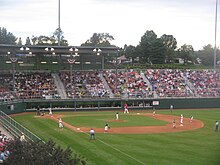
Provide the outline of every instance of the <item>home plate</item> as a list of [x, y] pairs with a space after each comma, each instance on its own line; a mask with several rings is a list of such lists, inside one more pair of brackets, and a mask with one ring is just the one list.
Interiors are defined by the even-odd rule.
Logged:
[[140, 113], [137, 113], [137, 115], [140, 115]]
[[77, 130], [80, 130], [80, 128], [77, 128]]

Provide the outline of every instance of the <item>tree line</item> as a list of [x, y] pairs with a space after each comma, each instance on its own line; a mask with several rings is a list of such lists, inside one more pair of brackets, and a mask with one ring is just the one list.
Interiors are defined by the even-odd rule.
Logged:
[[[185, 65], [190, 63], [194, 64], [198, 64], [200, 63], [206, 66], [212, 66], [214, 59], [214, 49], [211, 44], [204, 46], [202, 50], [195, 51], [192, 45], [183, 44], [179, 49], [177, 46], [177, 42], [176, 38], [172, 35], [163, 34], [162, 36], [158, 37], [156, 33], [152, 30], [147, 30], [143, 35], [140, 40], [139, 44], [137, 46], [129, 45], [125, 45], [120, 51], [119, 55], [124, 55], [134, 63], [136, 62], [138, 63], [159, 64], [169, 64], [176, 63], [180, 58]], [[50, 36], [41, 35], [37, 36], [27, 37], [24, 45], [51, 45], [53, 46], [58, 45], [58, 38], [60, 35], [60, 46], [69, 46], [68, 42], [65, 38], [61, 29], [56, 29], [54, 33]], [[111, 44], [114, 39], [114, 37], [108, 33], [95, 33], [87, 40], [80, 46], [99, 46], [97, 47], [106, 46], [116, 46]], [[12, 44], [23, 45], [21, 37], [17, 38], [11, 32], [7, 32], [7, 29], [3, 27], [2, 29], [0, 26], [0, 44]], [[217, 51], [217, 61], [220, 61], [220, 53], [218, 48]]]

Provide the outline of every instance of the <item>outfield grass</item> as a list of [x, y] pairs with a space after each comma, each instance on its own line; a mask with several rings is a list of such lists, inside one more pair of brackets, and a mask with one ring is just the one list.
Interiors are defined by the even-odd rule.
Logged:
[[[43, 118], [37, 118], [33, 116], [36, 114], [29, 114], [12, 117], [15, 119], [40, 137], [44, 140], [51, 138], [63, 147], [69, 146], [76, 152], [86, 157], [89, 165], [140, 165], [138, 164], [157, 165], [216, 165], [220, 165], [220, 132], [214, 132], [215, 125], [215, 121], [220, 119], [220, 109], [218, 110], [174, 110], [172, 114], [178, 116], [182, 114], [186, 117], [193, 115], [195, 119], [198, 119], [204, 122], [205, 126], [201, 129], [175, 133], [145, 134], [133, 135], [135, 134], [108, 134], [100, 133], [96, 134], [98, 140], [94, 141], [88, 141], [89, 135], [86, 133], [77, 133], [65, 128], [61, 130], [58, 127], [58, 123], [49, 119]], [[88, 112], [76, 113], [72, 113], [84, 116], [73, 117], [71, 112], [69, 117], [63, 118], [63, 120], [74, 125], [86, 124], [83, 126], [90, 126], [91, 124], [98, 127], [103, 127], [103, 123], [107, 120], [115, 117], [110, 115], [115, 113], [113, 112]], [[156, 120], [141, 116], [133, 116], [121, 114], [120, 117], [128, 122], [116, 123], [111, 123], [111, 125], [116, 127], [121, 124], [125, 126], [132, 125], [145, 125], [146, 123], [150, 125], [162, 125], [166, 122], [156, 121]], [[156, 111], [162, 114], [171, 114], [169, 110]]]

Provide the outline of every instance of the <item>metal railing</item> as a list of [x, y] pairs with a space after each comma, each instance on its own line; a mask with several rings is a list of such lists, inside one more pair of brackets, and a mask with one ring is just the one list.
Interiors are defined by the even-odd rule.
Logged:
[[11, 137], [18, 138], [20, 137], [23, 132], [25, 136], [25, 140], [28, 141], [42, 141], [39, 137], [23, 126], [16, 121], [12, 118], [6, 114], [2, 111], [0, 111], [0, 123], [3, 128], [7, 131], [9, 131], [7, 132], [13, 136]]

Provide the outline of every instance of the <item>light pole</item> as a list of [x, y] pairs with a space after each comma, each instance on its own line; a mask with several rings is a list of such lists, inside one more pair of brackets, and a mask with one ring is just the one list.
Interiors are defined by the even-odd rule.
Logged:
[[[100, 48], [94, 48], [93, 50], [94, 54], [95, 52], [97, 56], [100, 56], [102, 51]], [[102, 64], [101, 69], [104, 70], [104, 56], [102, 56], [102, 63], [101, 61]]]
[[[13, 87], [13, 92], [15, 92], [15, 64], [17, 61], [17, 57], [16, 59], [15, 54], [12, 58], [11, 56], [10, 59], [12, 63], [12, 69], [13, 79], [13, 83], [12, 81], [13, 85], [12, 83]], [[6, 53], [9, 55], [12, 53], [10, 52]]]
[[[68, 62], [70, 65], [70, 76], [71, 90], [73, 90], [73, 73], [72, 75], [73, 69], [73, 65], [74, 65], [76, 60], [74, 60], [76, 59], [74, 58], [79, 56], [78, 51], [80, 51], [76, 48], [72, 49], [74, 48], [70, 48], [69, 51], [71, 52], [71, 55], [69, 59], [68, 58]], [[74, 84], [74, 98], [75, 96], [75, 82]], [[72, 53], [75, 52], [74, 56]]]
[[[48, 52], [48, 55], [51, 55], [51, 61], [52, 59], [51, 63], [53, 63], [52, 60], [53, 62], [53, 55], [56, 55], [55, 50], [53, 47], [47, 47], [46, 46], [45, 51]], [[52, 64], [50, 66], [52, 67], [49, 69], [53, 70], [53, 66]]]
[[216, 4], [215, 17], [215, 40], [214, 53], [214, 69], [216, 69], [216, 54], [217, 50], [216, 46], [217, 36], [217, 20], [218, 6], [218, 0], [216, 0]]
[[61, 30], [60, 23], [60, 0], [58, 0], [58, 46], [60, 46]]
[[119, 91], [118, 86], [118, 61], [119, 51], [122, 49], [117, 48], [116, 53], [115, 65], [116, 73], [116, 81], [115, 79], [116, 85], [116, 95]]

